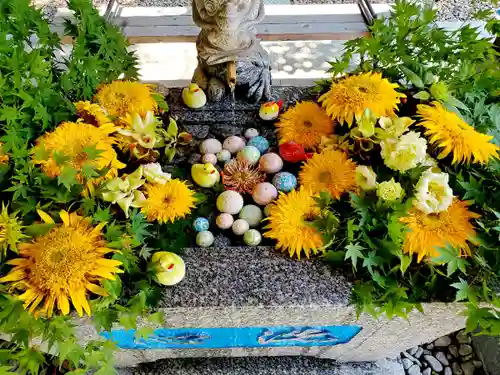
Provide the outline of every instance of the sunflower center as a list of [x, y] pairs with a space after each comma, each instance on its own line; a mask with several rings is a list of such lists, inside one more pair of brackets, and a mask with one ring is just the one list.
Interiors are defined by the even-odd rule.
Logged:
[[78, 114], [81, 117], [85, 123], [90, 124], [96, 126], [100, 125], [99, 124], [95, 116], [85, 111], [82, 112]]
[[357, 88], [359, 89], [358, 90], [362, 92], [363, 93], [368, 93], [368, 89], [366, 87], [362, 86], [361, 86]]
[[321, 171], [318, 178], [319, 182], [324, 183], [330, 183], [332, 179], [332, 176], [330, 172], [328, 171]]
[[74, 160], [75, 163], [80, 165], [85, 163], [86, 162], [88, 158], [88, 154], [86, 152], [82, 151], [75, 155], [73, 160]]
[[175, 198], [171, 196], [165, 196], [164, 201], [165, 204], [169, 205], [174, 203], [175, 202]]
[[312, 122], [306, 120], [307, 121], [304, 121], [303, 125], [305, 126], [303, 127], [310, 128], [313, 126]]
[[52, 253], [50, 257], [50, 261], [56, 266], [64, 259], [64, 255], [61, 250], [57, 250], [53, 252]]

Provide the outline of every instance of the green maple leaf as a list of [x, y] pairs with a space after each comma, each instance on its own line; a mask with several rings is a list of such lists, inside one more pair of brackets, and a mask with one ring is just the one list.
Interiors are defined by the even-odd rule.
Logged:
[[165, 316], [163, 312], [162, 311], [158, 311], [154, 313], [152, 313], [147, 317], [148, 321], [152, 322], [152, 323], [160, 325], [164, 323], [165, 319]]
[[95, 166], [90, 163], [85, 163], [82, 167], [82, 175], [87, 179], [91, 179], [99, 176], [99, 173], [96, 172], [96, 170]]
[[469, 283], [461, 278], [458, 279], [461, 281], [454, 283], [450, 285], [456, 289], [457, 289], [456, 297], [456, 301], [460, 301], [467, 300], [471, 302], [475, 305], [477, 305], [477, 300], [476, 296], [477, 292], [476, 288], [470, 286]]
[[372, 251], [364, 258], [363, 263], [363, 267], [367, 268], [370, 274], [373, 275], [373, 267], [375, 266], [379, 266], [382, 264], [383, 260], [381, 257], [376, 255], [376, 251]]
[[350, 244], [345, 247], [346, 251], [344, 260], [351, 259], [352, 264], [354, 269], [357, 270], [357, 262], [358, 258], [364, 259], [364, 254], [360, 251], [366, 249], [357, 243], [353, 244]]
[[108, 206], [103, 209], [104, 208], [99, 207], [93, 216], [93, 220], [96, 222], [106, 222], [111, 220], [112, 218], [112, 216], [110, 210], [110, 206]]
[[58, 166], [62, 166], [68, 162], [71, 158], [62, 152], [56, 151], [52, 155]]
[[440, 264], [447, 264], [447, 275], [450, 276], [458, 269], [464, 274], [466, 274], [466, 268], [469, 264], [465, 258], [460, 257], [458, 250], [449, 245], [447, 247], [439, 249], [439, 256], [432, 258], [433, 262]]
[[68, 191], [71, 190], [72, 186], [79, 184], [76, 178], [77, 174], [77, 171], [73, 168], [68, 166], [64, 166], [66, 167], [63, 167], [61, 173], [58, 177], [58, 183], [63, 185], [64, 186], [65, 186]]
[[154, 334], [154, 332], [153, 328], [149, 327], [143, 327], [138, 329], [137, 329], [134, 335], [136, 340], [138, 340], [142, 339], [147, 340], [149, 337], [150, 336]]
[[484, 194], [481, 187], [482, 183], [482, 180], [477, 180], [471, 175], [469, 182], [457, 180], [462, 187], [466, 191], [462, 199], [464, 200], [471, 199], [475, 201], [480, 204], [484, 202]]
[[104, 151], [105, 150], [100, 150], [96, 148], [96, 145], [91, 145], [93, 146], [87, 146], [83, 147], [83, 151], [87, 154], [87, 160], [96, 160]]

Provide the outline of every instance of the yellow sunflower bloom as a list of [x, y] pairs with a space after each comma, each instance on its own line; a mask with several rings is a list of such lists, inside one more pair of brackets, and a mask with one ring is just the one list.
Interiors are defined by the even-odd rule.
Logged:
[[338, 150], [326, 150], [319, 154], [315, 154], [303, 165], [299, 174], [299, 180], [301, 185], [317, 194], [323, 191], [327, 192], [335, 199], [339, 199], [344, 192], [349, 191], [353, 191], [357, 189], [356, 178], [356, 169], [357, 165], [347, 157], [346, 153]]
[[333, 83], [329, 91], [321, 96], [319, 99], [329, 116], [340, 123], [347, 122], [349, 126], [352, 126], [353, 120], [357, 117], [361, 117], [366, 109], [370, 109], [375, 117], [387, 116], [386, 117], [394, 116], [394, 111], [399, 103], [401, 98], [406, 98], [404, 94], [395, 91], [399, 86], [390, 82], [379, 73], [370, 72], [362, 74], [349, 76]]
[[3, 149], [3, 144], [4, 143], [0, 142], [0, 165], [3, 164], [7, 164], [9, 161], [9, 156]]
[[447, 156], [451, 153], [453, 157], [452, 163], [464, 163], [477, 162], [483, 164], [487, 163], [490, 158], [499, 158], [498, 154], [499, 148], [494, 144], [490, 142], [493, 137], [478, 132], [464, 121], [456, 114], [447, 110], [438, 102], [433, 102], [432, 105], [418, 105], [418, 114], [422, 119], [421, 125], [426, 128], [425, 135], [429, 137], [429, 143], [439, 146], [442, 150], [437, 158], [443, 158]]
[[313, 220], [320, 214], [320, 210], [315, 201], [311, 192], [305, 189], [293, 190], [289, 194], [280, 193], [279, 199], [270, 206], [268, 218], [269, 224], [264, 228], [269, 230], [264, 235], [265, 237], [277, 240], [277, 248], [284, 252], [288, 251], [291, 258], [296, 254], [299, 260], [302, 252], [309, 258], [311, 253], [316, 254], [320, 251], [324, 251], [323, 246], [324, 244], [320, 233], [309, 223]]
[[[59, 176], [62, 172], [63, 166], [57, 163], [57, 154], [70, 158], [65, 164], [69, 165], [77, 171], [76, 179], [81, 183], [87, 182], [89, 187], [95, 185], [104, 179], [116, 177], [118, 169], [126, 166], [117, 159], [117, 154], [113, 148], [114, 138], [110, 135], [115, 129], [112, 124], [107, 124], [103, 126], [99, 127], [84, 123], [64, 122], [57, 127], [53, 132], [47, 133], [37, 140], [37, 144], [33, 151], [33, 160], [35, 164], [39, 164], [44, 172], [51, 178]], [[85, 181], [82, 171], [84, 167], [89, 165], [93, 167], [97, 170], [109, 169], [105, 176], [93, 180]], [[87, 148], [94, 149], [100, 152], [94, 159], [88, 159]]]
[[35, 237], [32, 242], [19, 245], [20, 258], [12, 259], [6, 263], [15, 267], [7, 275], [0, 279], [2, 283], [11, 283], [13, 289], [25, 291], [18, 298], [24, 302], [24, 307], [32, 313], [39, 313], [52, 317], [55, 307], [67, 316], [70, 311], [70, 300], [80, 317], [84, 312], [91, 316], [91, 312], [87, 297], [89, 293], [101, 295], [107, 295], [106, 291], [99, 285], [101, 280], [105, 279], [114, 280], [117, 273], [124, 272], [118, 268], [121, 264], [119, 261], [105, 258], [105, 255], [114, 250], [107, 248], [102, 232], [103, 224], [93, 227], [90, 219], [82, 217], [74, 213], [60, 212], [62, 223], [56, 225], [52, 218], [46, 213], [39, 211], [40, 215], [45, 222], [54, 224], [53, 228], [43, 235]]
[[106, 112], [100, 105], [92, 103], [88, 101], [81, 101], [74, 103], [76, 110], [78, 116], [82, 119], [84, 123], [91, 124], [95, 126], [101, 126], [110, 123], [111, 121], [108, 117]]
[[174, 222], [177, 218], [183, 218], [188, 215], [195, 206], [196, 199], [194, 191], [189, 188], [186, 182], [176, 179], [172, 179], [163, 184], [144, 184], [146, 197], [141, 210], [149, 221], [157, 221], [160, 223]]
[[280, 116], [280, 120], [276, 125], [280, 143], [291, 141], [301, 144], [304, 148], [309, 149], [318, 146], [321, 142], [322, 137], [332, 134], [334, 130], [334, 123], [319, 105], [310, 101], [298, 102], [295, 106], [290, 108]]
[[123, 117], [128, 114], [137, 114], [144, 118], [148, 111], [155, 112], [158, 106], [157, 101], [153, 98], [152, 85], [145, 84], [131, 81], [121, 81], [117, 80], [109, 84], [102, 85], [98, 90], [94, 97], [94, 101], [106, 109], [109, 115], [115, 117]]
[[419, 263], [426, 256], [436, 257], [439, 256], [439, 249], [447, 246], [448, 244], [458, 249], [461, 256], [471, 256], [471, 251], [467, 241], [472, 239], [476, 233], [470, 220], [479, 217], [479, 215], [468, 210], [469, 202], [456, 199], [450, 207], [445, 211], [434, 214], [427, 214], [417, 209], [411, 209], [407, 216], [400, 218], [400, 221], [408, 226], [409, 230], [406, 234], [403, 247], [404, 253], [417, 254]]

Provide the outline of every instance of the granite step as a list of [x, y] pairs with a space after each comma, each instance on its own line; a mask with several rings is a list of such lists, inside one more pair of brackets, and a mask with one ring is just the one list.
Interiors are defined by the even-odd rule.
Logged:
[[118, 371], [119, 375], [282, 375], [367, 375], [404, 375], [404, 370], [400, 362], [393, 360], [382, 360], [374, 362], [340, 363], [331, 360], [305, 357], [244, 357], [240, 358], [178, 359], [163, 360], [148, 364], [144, 364], [134, 368], [123, 368]]

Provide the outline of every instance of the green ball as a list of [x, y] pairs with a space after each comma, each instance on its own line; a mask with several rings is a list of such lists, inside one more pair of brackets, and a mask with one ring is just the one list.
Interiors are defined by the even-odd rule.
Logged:
[[247, 221], [250, 227], [257, 227], [260, 223], [263, 217], [261, 209], [258, 206], [254, 205], [247, 205], [242, 208], [242, 209], [239, 214], [239, 218], [244, 220]]
[[255, 246], [259, 245], [262, 239], [260, 232], [254, 229], [251, 229], [244, 233], [244, 234], [243, 238], [245, 243], [249, 246]]

